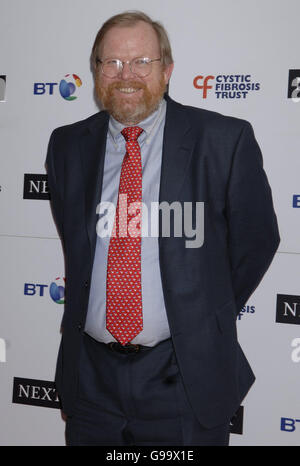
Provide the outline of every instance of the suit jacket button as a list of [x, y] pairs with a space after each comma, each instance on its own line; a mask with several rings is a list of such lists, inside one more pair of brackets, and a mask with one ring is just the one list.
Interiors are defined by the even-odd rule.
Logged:
[[78, 330], [81, 331], [82, 327], [82, 323], [80, 322], [78, 325]]
[[85, 289], [86, 288], [87, 288], [89, 284], [88, 280], [84, 282]]

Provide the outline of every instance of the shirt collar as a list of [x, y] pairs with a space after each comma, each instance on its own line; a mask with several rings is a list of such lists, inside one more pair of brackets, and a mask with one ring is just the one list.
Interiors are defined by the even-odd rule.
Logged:
[[[150, 115], [144, 120], [135, 126], [141, 127], [144, 131], [141, 136], [142, 141], [146, 139], [146, 143], [150, 143], [151, 137], [154, 133], [154, 129], [158, 126], [165, 117], [166, 111], [166, 103], [165, 99], [162, 99], [157, 109]], [[124, 138], [121, 133], [121, 132], [126, 126], [116, 120], [110, 115], [108, 131], [111, 137], [114, 144], [117, 145], [120, 141], [124, 142]]]

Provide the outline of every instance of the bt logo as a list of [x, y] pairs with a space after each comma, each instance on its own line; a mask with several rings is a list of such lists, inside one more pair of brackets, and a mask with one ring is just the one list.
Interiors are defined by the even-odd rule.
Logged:
[[294, 208], [300, 208], [300, 196], [299, 194], [295, 195], [297, 194], [293, 195], [293, 199], [292, 206]]
[[67, 74], [59, 83], [55, 82], [41, 83], [34, 83], [34, 95], [42, 95], [46, 94], [53, 95], [55, 87], [59, 85], [59, 90], [60, 94], [65, 100], [72, 101], [77, 99], [77, 95], [74, 95], [77, 90], [82, 86], [82, 80], [75, 74]]
[[55, 282], [51, 282], [49, 291], [51, 299], [58, 304], [64, 304], [65, 302], [65, 298], [64, 300], [65, 294], [65, 278], [61, 279], [60, 277], [56, 277]]
[[[77, 99], [77, 97], [73, 95], [78, 87], [81, 87], [82, 83], [81, 79], [76, 75], [75, 74], [69, 75], [71, 74], [67, 74], [64, 78], [68, 78], [68, 82], [64, 79], [63, 78], [60, 82], [59, 89], [61, 95], [65, 100], [69, 100], [69, 101]], [[71, 81], [69, 81], [69, 76], [72, 76]]]
[[300, 419], [284, 418], [282, 416], [281, 421], [281, 425], [280, 430], [287, 432], [293, 432], [295, 431], [297, 426], [296, 423], [300, 423]]
[[45, 296], [44, 292], [45, 288], [49, 288], [49, 294], [51, 298], [55, 303], [60, 304], [65, 304], [65, 278], [57, 277], [49, 286], [44, 284], [39, 284], [25, 283], [24, 288], [24, 295], [31, 296], [38, 295], [41, 297]]

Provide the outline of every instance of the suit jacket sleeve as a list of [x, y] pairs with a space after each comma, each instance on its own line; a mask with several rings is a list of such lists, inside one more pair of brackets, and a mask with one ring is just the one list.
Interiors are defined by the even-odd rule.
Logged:
[[227, 194], [228, 243], [232, 272], [233, 287], [238, 311], [240, 311], [258, 285], [269, 266], [279, 245], [280, 240], [276, 215], [274, 211], [271, 190], [263, 166], [262, 154], [254, 136], [252, 127], [247, 121], [237, 143], [233, 158]]
[[56, 162], [55, 157], [54, 150], [55, 130], [51, 136], [49, 141], [46, 162], [46, 166], [48, 178], [48, 182], [53, 216], [57, 227], [58, 232], [64, 246], [63, 229], [63, 193], [60, 191], [58, 183], [58, 172], [62, 171], [61, 167], [58, 165], [62, 165], [62, 161]]

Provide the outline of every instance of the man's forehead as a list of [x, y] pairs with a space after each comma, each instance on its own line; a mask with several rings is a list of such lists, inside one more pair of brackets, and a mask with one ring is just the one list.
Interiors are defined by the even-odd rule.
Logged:
[[121, 58], [133, 55], [159, 53], [159, 44], [157, 36], [151, 25], [141, 21], [131, 26], [114, 26], [106, 33], [100, 46], [101, 54], [107, 56], [117, 55]]

